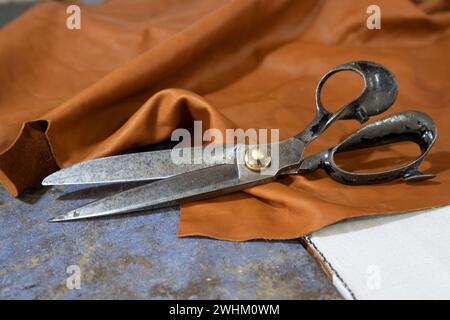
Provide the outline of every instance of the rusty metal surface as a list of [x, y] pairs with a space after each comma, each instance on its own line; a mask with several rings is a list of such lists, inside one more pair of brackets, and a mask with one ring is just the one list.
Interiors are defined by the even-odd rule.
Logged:
[[[297, 241], [256, 241], [236, 243], [219, 241], [203, 238], [177, 238], [178, 208], [169, 208], [134, 216], [72, 222], [60, 224], [48, 223], [47, 219], [62, 211], [67, 210], [117, 191], [117, 187], [105, 186], [97, 188], [79, 189], [72, 187], [39, 188], [18, 199], [9, 196], [2, 187], [0, 193], [0, 298], [51, 299], [92, 299], [105, 298], [134, 299], [149, 298], [168, 299], [172, 298], [193, 299], [251, 299], [255, 298], [294, 299], [340, 299], [339, 295], [315, 261]], [[81, 289], [67, 289], [66, 280], [70, 275], [66, 271], [69, 265], [78, 265], [81, 271]]]

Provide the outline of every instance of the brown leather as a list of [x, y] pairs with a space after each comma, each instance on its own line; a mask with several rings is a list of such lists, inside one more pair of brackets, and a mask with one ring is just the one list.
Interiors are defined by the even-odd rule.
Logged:
[[[176, 127], [191, 127], [192, 120], [203, 120], [203, 128], [279, 128], [281, 138], [286, 138], [302, 130], [314, 116], [314, 89], [320, 77], [331, 68], [352, 60], [372, 60], [383, 64], [395, 74], [399, 83], [399, 97], [389, 112], [415, 109], [426, 112], [436, 120], [439, 139], [422, 168], [438, 175], [434, 180], [417, 183], [396, 182], [371, 186], [348, 186], [339, 184], [321, 172], [306, 176], [292, 176], [230, 195], [182, 206], [179, 230], [179, 236], [200, 235], [230, 240], [295, 238], [340, 220], [356, 216], [400, 212], [450, 203], [450, 114], [450, 11], [447, 1], [388, 0], [378, 1], [331, 0], [223, 1], [111, 0], [102, 5], [81, 6], [81, 30], [67, 30], [67, 3], [46, 3], [38, 5], [0, 30], [0, 179], [9, 192], [15, 195], [36, 184], [51, 171], [88, 159], [115, 154], [168, 139]], [[417, 155], [417, 150], [403, 144], [342, 156], [340, 160], [345, 167], [370, 169], [396, 164]], [[361, 89], [361, 80], [353, 75], [343, 74], [333, 78], [324, 95], [325, 105], [331, 109], [340, 107]], [[308, 154], [335, 144], [360, 126], [354, 121], [341, 121], [333, 126], [308, 149]], [[370, 30], [366, 28], [367, 7], [375, 3], [382, 9], [382, 30]]]

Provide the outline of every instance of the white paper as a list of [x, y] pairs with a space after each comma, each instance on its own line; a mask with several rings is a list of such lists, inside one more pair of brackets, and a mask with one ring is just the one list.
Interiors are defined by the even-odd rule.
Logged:
[[319, 254], [331, 270], [333, 274], [333, 282], [346, 299], [450, 299], [450, 206], [440, 208], [396, 215], [382, 216], [353, 219], [333, 225], [316, 232], [309, 237], [309, 246]]

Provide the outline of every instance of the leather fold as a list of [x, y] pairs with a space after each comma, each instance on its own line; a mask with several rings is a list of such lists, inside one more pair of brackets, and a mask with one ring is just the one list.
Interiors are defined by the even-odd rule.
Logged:
[[[98, 5], [81, 5], [81, 30], [66, 29], [68, 2], [47, 2], [38, 4], [0, 30], [0, 182], [14, 196], [40, 183], [44, 177], [59, 168], [90, 159], [122, 153], [170, 139], [173, 129], [182, 128], [191, 129], [194, 121], [202, 121], [203, 130], [214, 128], [224, 133], [226, 129], [279, 129], [280, 140], [299, 133], [315, 115], [314, 91], [319, 79], [331, 68], [353, 60], [372, 60], [382, 64], [395, 74], [399, 84], [398, 99], [387, 113], [414, 109], [427, 113], [436, 121], [438, 140], [420, 169], [438, 175], [429, 182], [407, 183], [400, 181], [373, 186], [345, 186], [334, 181], [321, 171], [309, 175], [283, 177], [272, 183], [221, 197], [182, 205], [178, 236], [200, 235], [224, 240], [275, 239], [296, 238], [341, 220], [359, 216], [396, 213], [448, 204], [450, 180], [450, 141], [444, 137], [450, 135], [450, 59], [450, 8], [446, 0], [400, 0], [396, 1], [310, 0], [242, 0], [236, 1], [214, 0], [136, 0], [130, 1], [110, 0]], [[379, 170], [417, 157], [417, 150], [405, 143], [352, 152], [338, 156], [342, 166], [351, 170]], [[344, 73], [332, 77], [323, 90], [323, 104], [330, 110], [339, 108], [359, 93], [363, 84], [357, 75]], [[361, 126], [355, 121], [338, 121], [307, 149], [307, 155], [334, 145]], [[381, 30], [367, 28], [368, 7], [375, 4], [381, 9]]]

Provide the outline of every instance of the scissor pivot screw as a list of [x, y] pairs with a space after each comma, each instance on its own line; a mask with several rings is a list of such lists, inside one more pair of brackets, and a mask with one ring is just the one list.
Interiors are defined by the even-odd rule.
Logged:
[[245, 154], [244, 159], [247, 169], [248, 168], [253, 171], [259, 171], [264, 168], [270, 166], [271, 160], [271, 155], [269, 151], [262, 150], [261, 148], [257, 147], [250, 147], [246, 150]]

